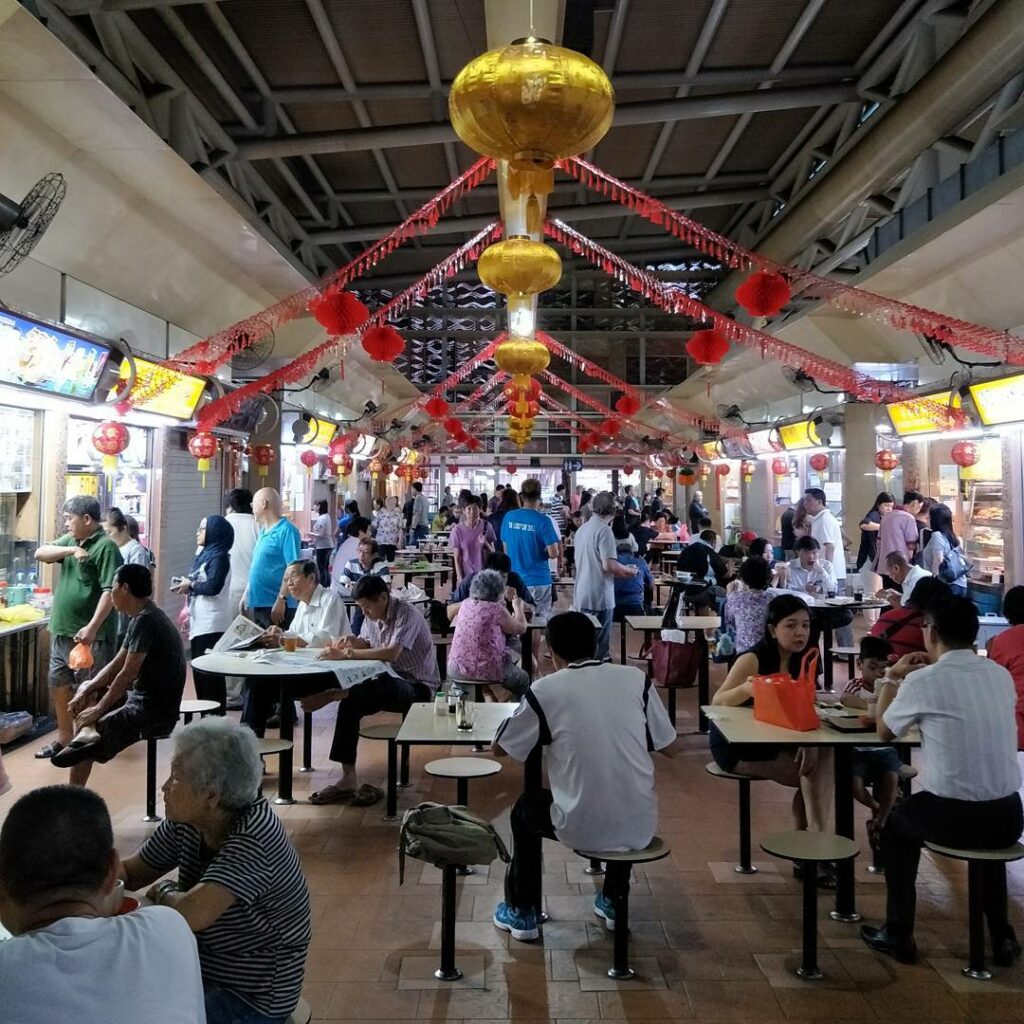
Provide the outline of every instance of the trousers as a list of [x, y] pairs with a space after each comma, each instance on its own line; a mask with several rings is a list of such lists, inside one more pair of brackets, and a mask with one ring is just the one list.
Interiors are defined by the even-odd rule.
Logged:
[[[197, 698], [217, 701], [220, 707], [212, 713], [223, 716], [226, 712], [226, 677], [222, 675], [203, 671], [192, 666], [193, 682]], [[193, 661], [215, 645], [223, 637], [223, 632], [217, 632], [190, 637], [190, 656]]]
[[354, 765], [356, 761], [360, 724], [363, 717], [381, 712], [406, 713], [415, 701], [428, 701], [432, 698], [429, 689], [425, 684], [387, 675], [383, 675], [352, 687], [345, 698], [339, 703], [334, 735], [329, 756], [330, 760], [346, 765]]
[[[924, 840], [947, 846], [980, 849], [998, 849], [1016, 842], [1024, 828], [1024, 812], [1018, 793], [991, 801], [966, 801], [942, 797], [926, 792], [918, 792], [896, 806], [888, 818], [881, 836], [881, 849], [887, 888], [887, 929], [893, 937], [906, 938], [912, 937], [916, 908], [916, 877]], [[985, 863], [983, 905], [990, 932], [996, 943], [1009, 934], [1005, 865], [1001, 862]]]

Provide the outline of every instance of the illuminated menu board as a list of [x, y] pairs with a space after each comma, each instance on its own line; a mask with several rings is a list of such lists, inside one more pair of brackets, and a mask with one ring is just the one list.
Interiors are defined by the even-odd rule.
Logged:
[[[156, 364], [135, 356], [136, 376], [133, 392], [143, 397], [158, 369], [171, 383], [166, 387], [162, 387], [150, 397], [133, 403], [138, 410], [184, 420], [190, 420], [206, 386], [205, 380], [160, 367]], [[127, 359], [121, 363], [120, 374], [121, 381], [128, 381], [130, 374], [130, 367]]]
[[970, 391], [981, 422], [985, 427], [1024, 420], [1024, 374], [1019, 374], [1012, 377], [970, 385]]
[[[886, 408], [896, 434], [901, 437], [922, 433], [936, 432], [945, 429], [947, 425], [935, 406], [949, 407], [952, 396], [951, 390], [924, 396], [904, 402], [887, 404]], [[959, 408], [959, 399], [954, 405]], [[930, 403], [922, 407], [921, 402]]]
[[802, 421], [798, 423], [785, 425], [778, 428], [779, 435], [785, 449], [790, 451], [822, 446], [822, 443], [813, 424], [808, 421]]

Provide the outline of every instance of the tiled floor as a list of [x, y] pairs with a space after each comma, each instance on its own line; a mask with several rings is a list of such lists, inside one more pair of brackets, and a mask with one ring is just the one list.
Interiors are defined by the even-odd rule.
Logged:
[[[546, 846], [545, 906], [551, 918], [539, 943], [519, 944], [489, 923], [503, 875], [497, 864], [459, 883], [457, 945], [464, 981], [446, 986], [432, 979], [439, 944], [440, 876], [437, 870], [411, 861], [404, 887], [397, 882], [396, 825], [382, 822], [382, 808], [312, 807], [304, 799], [336, 776], [326, 756], [334, 716], [329, 709], [315, 715], [314, 774], [295, 774], [296, 805], [277, 808], [301, 854], [312, 895], [314, 923], [304, 991], [317, 1020], [580, 1021], [601, 1019], [727, 1021], [1024, 1020], [1024, 970], [998, 971], [992, 983], [969, 982], [959, 975], [967, 944], [964, 870], [951, 862], [923, 860], [919, 889], [919, 965], [908, 968], [870, 953], [859, 941], [856, 926], [829, 921], [829, 896], [821, 893], [818, 913], [825, 981], [807, 984], [792, 976], [800, 945], [800, 894], [787, 865], [758, 854], [759, 874], [745, 878], [731, 871], [736, 854], [736, 786], [704, 774], [708, 746], [703, 736], [684, 735], [685, 754], [657, 762], [660, 833], [673, 849], [670, 858], [636, 870], [631, 900], [632, 958], [641, 979], [614, 984], [603, 975], [611, 957], [611, 936], [591, 911], [595, 880], [583, 873], [584, 862], [554, 842]], [[147, 833], [143, 815], [145, 779], [144, 747], [138, 745], [94, 773], [93, 785], [110, 803], [120, 850], [131, 853]], [[508, 812], [520, 789], [522, 773], [510, 764], [499, 774], [472, 783], [470, 802], [508, 835]], [[753, 836], [788, 827], [789, 792], [768, 782], [753, 786]], [[425, 776], [423, 764], [448, 752], [414, 747], [410, 789], [400, 791], [400, 810], [424, 799], [451, 800], [452, 784]], [[6, 759], [18, 793], [65, 776], [22, 748]], [[868, 921], [877, 921], [884, 908], [884, 882], [867, 873], [867, 846], [860, 826], [861, 855], [857, 865], [858, 905]], [[359, 760], [367, 780], [383, 782], [385, 744], [362, 741]], [[1024, 904], [1024, 867], [1011, 867], [1011, 915], [1019, 922]], [[680, 729], [693, 729], [696, 693], [688, 690], [681, 699]], [[166, 772], [170, 743], [160, 744], [161, 779]], [[0, 798], [0, 816], [14, 798]]]

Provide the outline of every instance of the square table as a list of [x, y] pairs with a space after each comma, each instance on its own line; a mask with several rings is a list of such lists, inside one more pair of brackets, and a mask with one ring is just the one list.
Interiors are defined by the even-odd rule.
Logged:
[[[682, 616], [677, 618], [677, 624], [673, 628], [684, 631], [695, 631], [698, 650], [698, 704], [700, 708], [698, 719], [698, 731], [706, 734], [708, 727], [703, 707], [710, 699], [709, 662], [708, 648], [704, 630], [720, 628], [721, 618], [715, 615], [702, 616]], [[645, 646], [654, 632], [660, 632], [663, 627], [664, 615], [627, 616], [621, 625], [620, 634], [621, 663], [626, 664], [626, 628], [643, 631]], [[668, 709], [671, 723], [676, 725], [676, 688], [668, 687]]]
[[402, 576], [405, 582], [411, 579], [422, 578], [425, 584], [424, 591], [430, 599], [435, 597], [435, 585], [438, 580], [443, 584], [447, 578], [454, 570], [453, 566], [433, 563], [427, 568], [399, 568], [393, 562], [390, 567], [390, 573], [391, 577]]
[[[900, 749], [905, 761], [909, 764], [909, 747], [920, 745], [920, 735], [915, 729], [897, 742], [881, 740], [877, 732], [842, 732], [823, 725], [811, 731], [795, 731], [755, 721], [753, 708], [713, 705], [701, 709], [730, 742], [830, 748], [833, 752], [834, 774], [835, 825], [837, 834], [855, 840], [852, 782], [852, 754], [855, 746], [895, 746]], [[836, 921], [853, 922], [860, 920], [855, 904], [855, 880], [853, 860], [838, 863], [835, 909], [830, 916]]]

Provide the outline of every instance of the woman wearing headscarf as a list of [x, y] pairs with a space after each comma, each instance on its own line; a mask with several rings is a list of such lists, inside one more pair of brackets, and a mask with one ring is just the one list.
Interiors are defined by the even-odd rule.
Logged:
[[[234, 541], [234, 528], [222, 515], [211, 515], [201, 520], [197, 533], [198, 548], [191, 569], [171, 591], [187, 596], [189, 613], [190, 653], [193, 660], [202, 655], [220, 639], [233, 619], [235, 610], [230, 599], [230, 551]], [[225, 677], [193, 668], [193, 680], [197, 698], [217, 701], [220, 715], [226, 711]]]

